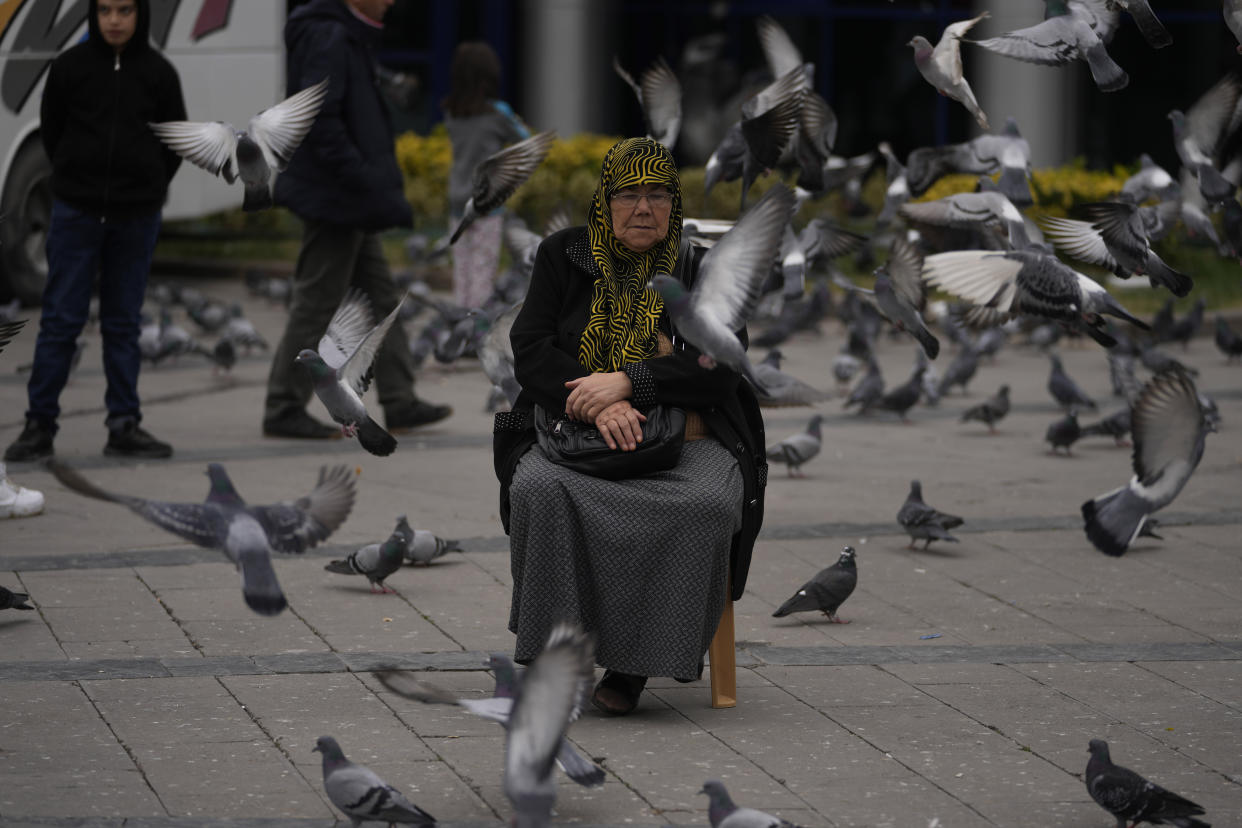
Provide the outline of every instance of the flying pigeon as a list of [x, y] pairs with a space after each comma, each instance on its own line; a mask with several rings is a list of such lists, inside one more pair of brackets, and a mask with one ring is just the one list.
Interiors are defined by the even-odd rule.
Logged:
[[1202, 807], [1149, 781], [1135, 772], [1111, 762], [1108, 743], [1101, 739], [1092, 739], [1089, 743], [1090, 758], [1084, 775], [1085, 786], [1092, 799], [1115, 818], [1117, 828], [1124, 828], [1129, 821], [1134, 827], [1143, 822], [1173, 825], [1182, 828], [1210, 828], [1209, 824], [1194, 817], [1206, 814]]
[[780, 245], [784, 227], [792, 217], [795, 197], [787, 187], [777, 183], [723, 235], [703, 257], [696, 283], [689, 293], [670, 275], [658, 274], [651, 284], [662, 296], [675, 328], [685, 339], [701, 351], [700, 363], [709, 369], [721, 362], [744, 374], [762, 394], [767, 391], [755, 375], [736, 332], [743, 328], [758, 303], [761, 284], [770, 271]]
[[1067, 455], [1072, 455], [1072, 445], [1083, 435], [1077, 419], [1077, 411], [1071, 409], [1064, 417], [1049, 425], [1046, 431], [1045, 439], [1051, 446], [1050, 454], [1058, 454], [1058, 449], [1064, 448]]
[[795, 612], [822, 611], [830, 622], [843, 624], [850, 623], [836, 616], [837, 610], [852, 593], [857, 585], [857, 569], [855, 559], [855, 549], [845, 546], [837, 562], [817, 573], [774, 612], [772, 617], [783, 617]]
[[355, 495], [354, 475], [347, 466], [321, 467], [316, 488], [295, 501], [265, 506], [248, 506], [236, 491], [222, 464], [209, 463], [207, 473], [211, 484], [207, 498], [202, 504], [165, 502], [106, 492], [81, 476], [76, 470], [50, 459], [48, 467], [63, 485], [85, 496], [121, 504], [152, 523], [199, 546], [222, 550], [241, 572], [243, 597], [253, 611], [265, 615], [277, 615], [288, 605], [269, 558], [272, 550], [288, 554], [301, 554], [326, 539], [343, 523], [353, 506]]
[[1193, 279], [1168, 266], [1150, 246], [1150, 230], [1145, 217], [1156, 215], [1127, 201], [1091, 203], [1081, 209], [1092, 218], [1090, 222], [1051, 217], [1044, 219], [1047, 236], [1061, 249], [1077, 259], [1108, 268], [1121, 278], [1137, 275], [1147, 276], [1152, 286], [1162, 285], [1176, 296], [1185, 296], [1193, 288]]
[[798, 828], [793, 823], [755, 809], [738, 807], [732, 800], [723, 783], [717, 780], [707, 780], [699, 792], [709, 797], [708, 815], [711, 828]]
[[375, 586], [379, 586], [381, 594], [394, 592], [383, 583], [385, 579], [400, 569], [405, 559], [405, 551], [413, 539], [413, 532], [408, 523], [406, 518], [403, 514], [397, 519], [397, 523], [391, 535], [385, 541], [366, 545], [352, 553], [344, 559], [332, 561], [325, 565], [325, 570], [333, 573], [349, 575], [364, 574], [370, 583], [372, 593], [376, 592]]
[[884, 204], [876, 220], [877, 229], [885, 228], [893, 219], [902, 205], [908, 202], [911, 194], [905, 167], [893, 152], [889, 142], [881, 142], [877, 148], [886, 160], [886, 184]]
[[1242, 356], [1242, 337], [1233, 331], [1226, 320], [1218, 315], [1216, 319], [1214, 340], [1217, 347], [1226, 357], [1230, 361]]
[[1119, 11], [1104, 11], [1102, 2], [1074, 0], [1045, 0], [1047, 18], [1038, 24], [979, 41], [969, 41], [991, 51], [1026, 62], [1044, 65], [1064, 66], [1079, 59], [1086, 62], [1100, 91], [1111, 92], [1125, 88], [1129, 81], [1128, 75], [1108, 54], [1105, 45], [1118, 25]]
[[330, 801], [351, 820], [353, 828], [357, 828], [365, 821], [373, 821], [430, 826], [435, 824], [435, 818], [410, 802], [403, 794], [366, 767], [349, 761], [335, 739], [330, 736], [320, 736], [311, 752], [321, 752], [324, 787]]
[[1131, 408], [1134, 477], [1124, 486], [1085, 502], [1081, 509], [1088, 539], [1101, 551], [1114, 556], [1121, 556], [1137, 536], [1150, 515], [1172, 502], [1184, 486], [1202, 458], [1207, 433], [1216, 429], [1207, 416], [1192, 379], [1182, 370], [1172, 369], [1156, 375], [1146, 384]]
[[961, 415], [961, 422], [976, 420], [983, 422], [988, 426], [990, 434], [996, 434], [995, 424], [1005, 417], [1010, 410], [1009, 385], [1002, 385], [996, 395], [975, 406], [968, 409]]
[[522, 389], [514, 374], [514, 359], [512, 346], [509, 335], [513, 324], [524, 303], [519, 303], [499, 314], [491, 324], [477, 351], [480, 363], [487, 377], [495, 387], [500, 388], [511, 407]]
[[507, 728], [502, 789], [514, 809], [513, 828], [545, 828], [551, 823], [551, 810], [555, 802], [556, 788], [552, 778], [552, 767], [561, 750], [568, 727], [579, 715], [593, 679], [594, 643], [592, 636], [569, 624], [560, 624], [552, 629], [545, 647], [526, 670], [510, 714]]
[[1180, 189], [1179, 184], [1167, 170], [1157, 164], [1149, 154], [1143, 153], [1140, 157], [1140, 170], [1127, 178], [1122, 187], [1122, 196], [1129, 199], [1136, 205], [1154, 197], [1162, 199]]
[[1167, 115], [1171, 123], [1175, 150], [1184, 167], [1197, 177], [1200, 192], [1205, 200], [1212, 205], [1226, 204], [1234, 200], [1236, 186], [1222, 175], [1215, 162], [1216, 153], [1226, 141], [1233, 127], [1234, 113], [1239, 99], [1242, 95], [1242, 78], [1230, 71], [1211, 87], [1184, 113], [1176, 108]]
[[919, 197], [942, 177], [952, 172], [986, 176], [1001, 171], [996, 187], [1016, 206], [1028, 206], [1034, 202], [1028, 183], [1031, 150], [1029, 144], [1021, 135], [1016, 119], [1009, 117], [1001, 133], [981, 135], [965, 143], [915, 149], [908, 155], [906, 173], [911, 196]]
[[[408, 672], [390, 671], [375, 674], [381, 683], [389, 690], [401, 696], [425, 703], [458, 705], [475, 715], [507, 727], [514, 700], [520, 691], [521, 676], [516, 666], [507, 655], [494, 654], [489, 657], [488, 666], [495, 676], [495, 689], [492, 698], [458, 698], [450, 691], [430, 683], [415, 679]], [[556, 760], [564, 772], [576, 783], [585, 787], [594, 787], [604, 783], [606, 776], [603, 769], [581, 755], [567, 739], [563, 739]]]
[[1033, 246], [1029, 249], [998, 252], [973, 250], [948, 252], [927, 256], [924, 260], [923, 278], [928, 283], [960, 297], [978, 308], [993, 312], [1003, 320], [1023, 313], [1073, 324], [1082, 323], [1084, 331], [1100, 344], [1111, 347], [1116, 341], [1104, 332], [1102, 314], [1119, 317], [1144, 330], [1147, 324], [1132, 315], [1095, 281], [1061, 263], [1049, 249]]
[[1077, 384], [1064, 370], [1061, 360], [1057, 355], [1049, 355], [1051, 367], [1047, 387], [1049, 392], [1059, 405], [1066, 410], [1078, 410], [1082, 408], [1097, 409], [1096, 404]]
[[24, 319], [0, 323], [0, 353], [7, 346], [26, 324], [27, 320]]
[[767, 449], [766, 456], [772, 462], [786, 463], [790, 477], [804, 476], [801, 466], [819, 454], [822, 445], [821, 424], [824, 418], [817, 414], [811, 418], [805, 430], [785, 438]]
[[[1029, 245], [1024, 217], [1004, 194], [994, 189], [983, 189], [979, 192], [954, 194], [937, 200], [905, 204], [899, 209], [899, 213], [916, 225], [965, 229], [976, 229], [997, 224], [1003, 225], [1008, 237], [1011, 249], [1022, 249]], [[982, 177], [979, 181], [981, 187], [995, 187], [990, 178]]]
[[750, 186], [763, 170], [776, 166], [784, 152], [796, 135], [806, 87], [805, 73], [801, 67], [794, 67], [745, 102], [742, 107], [742, 118], [731, 126], [705, 165], [705, 196], [720, 181], [731, 181], [742, 177], [742, 209], [746, 207], [746, 199]]
[[827, 399], [829, 395], [792, 375], [781, 370], [780, 365], [783, 354], [779, 349], [772, 349], [763, 360], [753, 366], [756, 375], [768, 394], [759, 398], [760, 405], [769, 407], [810, 405]]
[[421, 564], [428, 565], [435, 560], [450, 552], [458, 552], [462, 551], [459, 541], [441, 538], [429, 530], [415, 529], [413, 534], [404, 551], [405, 560], [412, 564]]
[[374, 325], [369, 304], [361, 292], [351, 289], [335, 312], [318, 344], [318, 351], [303, 348], [294, 359], [307, 367], [310, 374], [315, 392], [334, 421], [341, 424], [345, 436], [356, 436], [364, 449], [375, 456], [390, 456], [398, 442], [369, 416], [361, 397], [369, 386], [371, 378], [371, 367], [382, 341], [398, 315], [402, 302], [398, 303], [379, 325]]
[[29, 599], [29, 594], [12, 591], [0, 585], [0, 610], [8, 609], [25, 610], [34, 610], [34, 608], [25, 602]]
[[465, 230], [476, 218], [487, 215], [493, 210], [499, 207], [531, 176], [547, 155], [557, 137], [554, 131], [544, 131], [515, 143], [493, 154], [481, 162], [474, 171], [472, 194], [465, 207], [463, 216], [452, 235], [449, 244], [454, 244]]
[[983, 130], [990, 130], [988, 119], [980, 107], [963, 72], [960, 50], [960, 39], [976, 24], [990, 15], [985, 11], [972, 19], [951, 24], [946, 27], [935, 47], [923, 36], [915, 36], [907, 45], [913, 48], [915, 64], [922, 75], [938, 92], [961, 103], [971, 114]]
[[647, 126], [648, 136], [670, 150], [674, 148], [680, 131], [682, 116], [682, 87], [675, 74], [663, 57], [659, 57], [642, 75], [639, 83], [622, 67], [618, 59], [614, 56], [613, 69], [633, 90], [642, 109]]
[[925, 541], [924, 549], [928, 548], [933, 540], [940, 540], [958, 542], [956, 538], [949, 534], [948, 530], [963, 524], [964, 520], [960, 517], [940, 512], [923, 501], [921, 483], [917, 480], [912, 480], [910, 491], [897, 516], [898, 522], [912, 538], [908, 548], [913, 549], [915, 541], [921, 539]]
[[888, 262], [876, 270], [875, 290], [869, 290], [854, 285], [847, 280], [840, 280], [841, 284], [868, 297], [879, 311], [896, 329], [911, 334], [918, 342], [929, 359], [934, 359], [939, 355], [940, 341], [927, 329], [919, 310], [924, 303], [925, 290], [921, 282], [922, 259], [915, 247], [900, 237], [896, 237], [891, 246]]
[[325, 78], [251, 118], [247, 130], [240, 130], [228, 123], [219, 121], [207, 122], [174, 121], [149, 124], [150, 128], [167, 146], [185, 159], [232, 184], [240, 177], [245, 189], [243, 210], [256, 211], [272, 206], [273, 172], [282, 172], [314, 122], [329, 90], [329, 79]]

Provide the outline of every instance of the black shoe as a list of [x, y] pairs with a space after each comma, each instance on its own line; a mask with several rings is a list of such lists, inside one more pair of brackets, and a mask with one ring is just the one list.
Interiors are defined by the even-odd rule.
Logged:
[[606, 669], [604, 675], [596, 686], [591, 700], [595, 707], [605, 713], [618, 716], [630, 714], [637, 707], [639, 699], [647, 681], [647, 677], [621, 673]]
[[171, 457], [173, 451], [170, 445], [159, 440], [142, 428], [135, 421], [110, 431], [108, 440], [102, 452], [108, 456], [153, 459], [161, 459]]
[[33, 419], [28, 419], [24, 428], [19, 436], [5, 451], [4, 458], [5, 462], [29, 462], [51, 457], [54, 452], [53, 446], [54, 430]]
[[440, 421], [450, 416], [453, 412], [452, 407], [447, 405], [437, 405], [421, 400], [416, 400], [413, 404], [391, 412], [386, 412], [385, 418], [387, 430], [391, 433], [400, 433], [421, 426]]
[[339, 427], [322, 423], [312, 417], [302, 409], [295, 413], [282, 416], [278, 418], [265, 420], [263, 424], [263, 432], [265, 436], [301, 439], [316, 439], [320, 440], [339, 439], [343, 436]]

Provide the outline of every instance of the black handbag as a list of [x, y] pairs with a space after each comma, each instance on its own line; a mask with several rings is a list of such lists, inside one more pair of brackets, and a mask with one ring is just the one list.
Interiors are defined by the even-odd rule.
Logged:
[[655, 405], [641, 412], [648, 418], [641, 424], [643, 438], [631, 452], [610, 448], [594, 425], [570, 419], [564, 412], [549, 412], [537, 404], [533, 412], [537, 443], [550, 461], [587, 475], [614, 480], [636, 477], [673, 468], [678, 463], [685, 436], [686, 416], [683, 409], [671, 406]]

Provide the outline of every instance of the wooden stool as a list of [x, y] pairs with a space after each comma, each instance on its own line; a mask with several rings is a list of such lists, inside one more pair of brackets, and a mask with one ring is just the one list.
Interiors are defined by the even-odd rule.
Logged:
[[711, 692], [711, 707], [716, 708], [731, 708], [736, 706], [736, 675], [735, 636], [733, 610], [733, 600], [726, 599], [719, 624], [708, 650]]

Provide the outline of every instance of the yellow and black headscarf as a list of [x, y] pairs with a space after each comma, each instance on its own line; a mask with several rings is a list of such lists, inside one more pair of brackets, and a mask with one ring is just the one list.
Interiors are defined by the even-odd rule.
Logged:
[[[579, 361], [592, 372], [615, 371], [627, 364], [651, 357], [656, 353], [658, 321], [662, 310], [662, 299], [656, 291], [647, 287], [648, 280], [657, 273], [671, 273], [677, 261], [682, 227], [682, 200], [677, 169], [668, 149], [651, 138], [622, 139], [610, 149], [603, 160], [600, 180], [588, 215], [587, 230], [591, 256], [600, 273], [594, 284], [588, 321], [580, 341]], [[610, 198], [621, 189], [654, 184], [665, 186], [673, 196], [668, 235], [644, 253], [637, 253], [624, 246], [614, 234]]]

